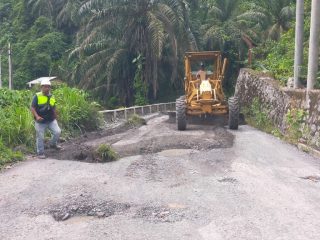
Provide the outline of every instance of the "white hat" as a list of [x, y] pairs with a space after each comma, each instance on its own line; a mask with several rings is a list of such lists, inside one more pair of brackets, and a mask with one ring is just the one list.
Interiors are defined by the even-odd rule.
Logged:
[[41, 81], [41, 86], [46, 85], [47, 85], [51, 86], [51, 82], [47, 79], [45, 79]]

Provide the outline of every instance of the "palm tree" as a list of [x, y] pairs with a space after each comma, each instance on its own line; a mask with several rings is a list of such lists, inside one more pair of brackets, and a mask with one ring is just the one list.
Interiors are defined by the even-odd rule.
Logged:
[[255, 12], [255, 13], [260, 15], [259, 19], [257, 19], [261, 25], [262, 25], [266, 32], [266, 36], [270, 39], [275, 40], [279, 40], [282, 33], [288, 30], [291, 26], [292, 21], [295, 16], [295, 9], [294, 5], [295, 1], [293, 0], [264, 0], [257, 2], [253, 8], [252, 8], [251, 12]]
[[28, 0], [27, 2], [27, 6], [31, 8], [32, 12], [32, 14], [39, 16], [47, 16], [52, 17], [52, 15], [54, 8], [51, 0]]
[[190, 45], [186, 48], [192, 51], [196, 51], [200, 50], [198, 45], [199, 39], [196, 39], [195, 33], [197, 28], [194, 24], [197, 20], [198, 16], [198, 12], [200, 5], [200, 1], [196, 0], [187, 0], [181, 3], [183, 15], [185, 26], [185, 32], [187, 35], [188, 41], [185, 43], [190, 44]]
[[153, 97], [157, 97], [158, 85], [158, 74], [164, 50], [168, 54], [172, 68], [171, 81], [174, 82], [177, 75], [177, 71], [179, 48], [179, 39], [184, 38], [187, 34], [185, 30], [184, 15], [184, 10], [182, 6], [182, 1], [174, 0], [129, 0], [107, 1], [91, 0], [85, 2], [80, 9], [81, 16], [86, 20], [78, 36], [78, 47], [71, 53], [71, 57], [75, 56], [79, 57], [82, 61], [77, 67], [74, 73], [74, 78], [80, 78], [80, 85], [88, 88], [101, 87], [106, 87], [109, 92], [116, 88], [117, 93], [121, 93], [128, 97], [132, 88], [134, 72], [134, 66], [131, 60], [140, 54], [145, 58], [143, 69], [143, 80], [147, 86], [151, 86]]
[[66, 27], [74, 27], [77, 21], [76, 16], [77, 16], [77, 12], [81, 4], [85, 0], [27, 0], [27, 7], [31, 9], [32, 14], [37, 17], [40, 16], [45, 16], [50, 18], [51, 20], [56, 21], [57, 25], [61, 28]]
[[68, 28], [73, 28], [77, 26], [80, 20], [78, 18], [78, 11], [81, 5], [84, 1], [85, 0], [54, 0], [55, 2], [55, 20], [57, 24], [61, 29]]
[[203, 26], [205, 43], [206, 47], [210, 49], [218, 49], [225, 51], [229, 44], [227, 43], [233, 43], [233, 45], [237, 46], [240, 56], [245, 48], [251, 49], [253, 47], [253, 43], [259, 39], [259, 33], [260, 27], [256, 19], [259, 17], [257, 13], [248, 11], [244, 12], [239, 11], [241, 4], [241, 0], [216, 0], [212, 1], [204, 1], [203, 6], [207, 11]]

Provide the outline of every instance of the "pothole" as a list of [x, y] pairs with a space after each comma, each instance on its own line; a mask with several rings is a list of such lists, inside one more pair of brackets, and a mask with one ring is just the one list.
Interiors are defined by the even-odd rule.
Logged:
[[300, 178], [305, 180], [309, 180], [313, 182], [320, 182], [320, 176], [308, 176], [304, 177], [300, 177]]
[[101, 162], [100, 159], [95, 156], [95, 150], [93, 147], [74, 143], [76, 144], [68, 144], [70, 145], [64, 147], [64, 150], [59, 151], [53, 150], [50, 149], [46, 151], [46, 155], [51, 158], [53, 158], [59, 160], [73, 160], [82, 162], [97, 163]]
[[114, 215], [123, 213], [131, 207], [130, 204], [124, 203], [119, 203], [112, 201], [96, 201], [84, 199], [79, 199], [76, 201], [68, 202], [62, 205], [58, 205], [54, 207], [48, 213], [57, 221], [64, 221], [69, 219], [73, 217], [85, 216], [89, 217], [106, 218]]
[[223, 179], [219, 179], [218, 182], [223, 183], [237, 183], [237, 179], [233, 178], [221, 178]]
[[181, 207], [180, 208], [176, 207], [175, 208], [161, 207], [143, 207], [137, 211], [134, 217], [137, 218], [141, 218], [150, 222], [167, 222], [171, 223], [178, 222], [182, 221], [185, 217], [186, 216], [185, 211], [185, 209]]
[[176, 130], [176, 124], [162, 123], [158, 126], [143, 126], [143, 132], [140, 128], [110, 130], [109, 132], [97, 133], [89, 137], [83, 137], [70, 142], [64, 145], [64, 150], [60, 151], [56, 151], [49, 149], [46, 152], [49, 158], [61, 160], [72, 160], [93, 163], [97, 163], [102, 162], [95, 155], [95, 150], [102, 144], [110, 145], [118, 154], [120, 158], [137, 155], [145, 155], [159, 153], [160, 156], [171, 157], [185, 155], [189, 155], [197, 151], [203, 151], [220, 148], [227, 148], [232, 147], [234, 138], [233, 134], [223, 127], [214, 125], [214, 126], [201, 125], [193, 126], [191, 125], [189, 130], [184, 132], [180, 132]]
[[177, 157], [185, 155], [187, 155], [198, 152], [196, 150], [188, 149], [167, 149], [169, 150], [164, 150], [158, 153], [159, 156], [170, 157]]

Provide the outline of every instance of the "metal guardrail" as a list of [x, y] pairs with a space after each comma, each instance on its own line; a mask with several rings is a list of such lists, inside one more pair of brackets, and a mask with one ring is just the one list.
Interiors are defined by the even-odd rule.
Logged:
[[154, 113], [160, 112], [175, 111], [175, 102], [172, 102], [168, 103], [162, 103], [149, 105], [141, 106], [135, 106], [127, 108], [123, 108], [112, 110], [104, 110], [99, 112], [103, 115], [105, 121], [108, 122], [112, 122], [117, 120], [118, 119], [124, 119], [126, 120], [131, 116], [135, 114], [141, 116]]

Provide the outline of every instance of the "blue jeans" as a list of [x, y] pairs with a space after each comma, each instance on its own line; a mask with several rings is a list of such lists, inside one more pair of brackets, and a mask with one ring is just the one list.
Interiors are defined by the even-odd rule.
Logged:
[[61, 130], [56, 120], [53, 120], [53, 121], [46, 123], [41, 123], [35, 122], [36, 136], [36, 140], [37, 154], [44, 154], [44, 140], [45, 130], [48, 128], [52, 134], [52, 138], [50, 144], [51, 145], [53, 146], [56, 145], [59, 139], [61, 132]]

